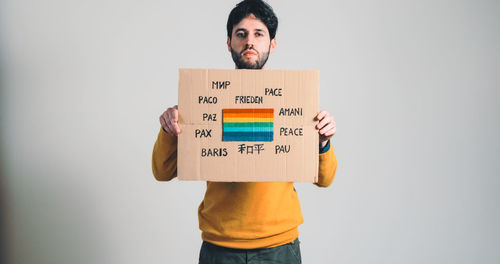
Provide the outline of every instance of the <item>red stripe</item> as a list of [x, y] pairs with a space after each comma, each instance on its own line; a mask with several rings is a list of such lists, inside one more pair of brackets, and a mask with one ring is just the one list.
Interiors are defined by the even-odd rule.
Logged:
[[223, 113], [274, 113], [274, 109], [223, 109]]

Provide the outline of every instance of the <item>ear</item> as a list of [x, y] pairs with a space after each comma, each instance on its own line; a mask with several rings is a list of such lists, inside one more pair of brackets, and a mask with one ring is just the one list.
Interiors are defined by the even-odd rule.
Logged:
[[270, 43], [270, 50], [269, 52], [270, 54], [273, 53], [274, 50], [276, 46], [276, 38], [273, 38]]
[[229, 37], [227, 37], [227, 47], [229, 52], [231, 52], [231, 38]]

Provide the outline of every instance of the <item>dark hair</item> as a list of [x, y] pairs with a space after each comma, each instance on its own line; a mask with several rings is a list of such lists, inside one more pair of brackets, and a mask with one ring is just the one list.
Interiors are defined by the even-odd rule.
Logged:
[[270, 39], [273, 39], [275, 37], [278, 25], [278, 20], [271, 6], [261, 0], [244, 0], [236, 5], [236, 7], [230, 12], [227, 23], [227, 34], [230, 39], [232, 37], [232, 33], [233, 27], [246, 17], [251, 14], [262, 21], [266, 26], [268, 30], [270, 35]]

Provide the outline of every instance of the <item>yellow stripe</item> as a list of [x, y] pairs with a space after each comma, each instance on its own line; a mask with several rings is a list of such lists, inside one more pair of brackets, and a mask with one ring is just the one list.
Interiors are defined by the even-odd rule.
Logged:
[[273, 122], [273, 118], [265, 118], [247, 117], [240, 117], [236, 118], [232, 117], [224, 117], [223, 120], [223, 122]]

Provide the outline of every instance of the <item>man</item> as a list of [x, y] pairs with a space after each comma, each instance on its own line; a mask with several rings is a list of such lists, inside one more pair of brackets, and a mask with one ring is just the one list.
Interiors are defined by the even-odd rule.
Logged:
[[[303, 221], [299, 201], [292, 182], [208, 182], [204, 199], [199, 206], [198, 213], [203, 242], [200, 253], [200, 263], [301, 263], [298, 235], [298, 227]], [[268, 58], [277, 46], [275, 37], [278, 21], [271, 7], [260, 0], [245, 0], [238, 4], [230, 13], [227, 24], [227, 46], [238, 69], [264, 69]], [[176, 176], [177, 146], [177, 136], [181, 131], [178, 125], [178, 116], [177, 105], [166, 110], [160, 117], [161, 128], [153, 152], [153, 172], [156, 179], [162, 181], [168, 181]], [[318, 121], [317, 128], [319, 135], [319, 172], [317, 186], [328, 187], [333, 180], [336, 170], [337, 162], [330, 140], [337, 130], [333, 117], [326, 111], [320, 111], [316, 117]]]

